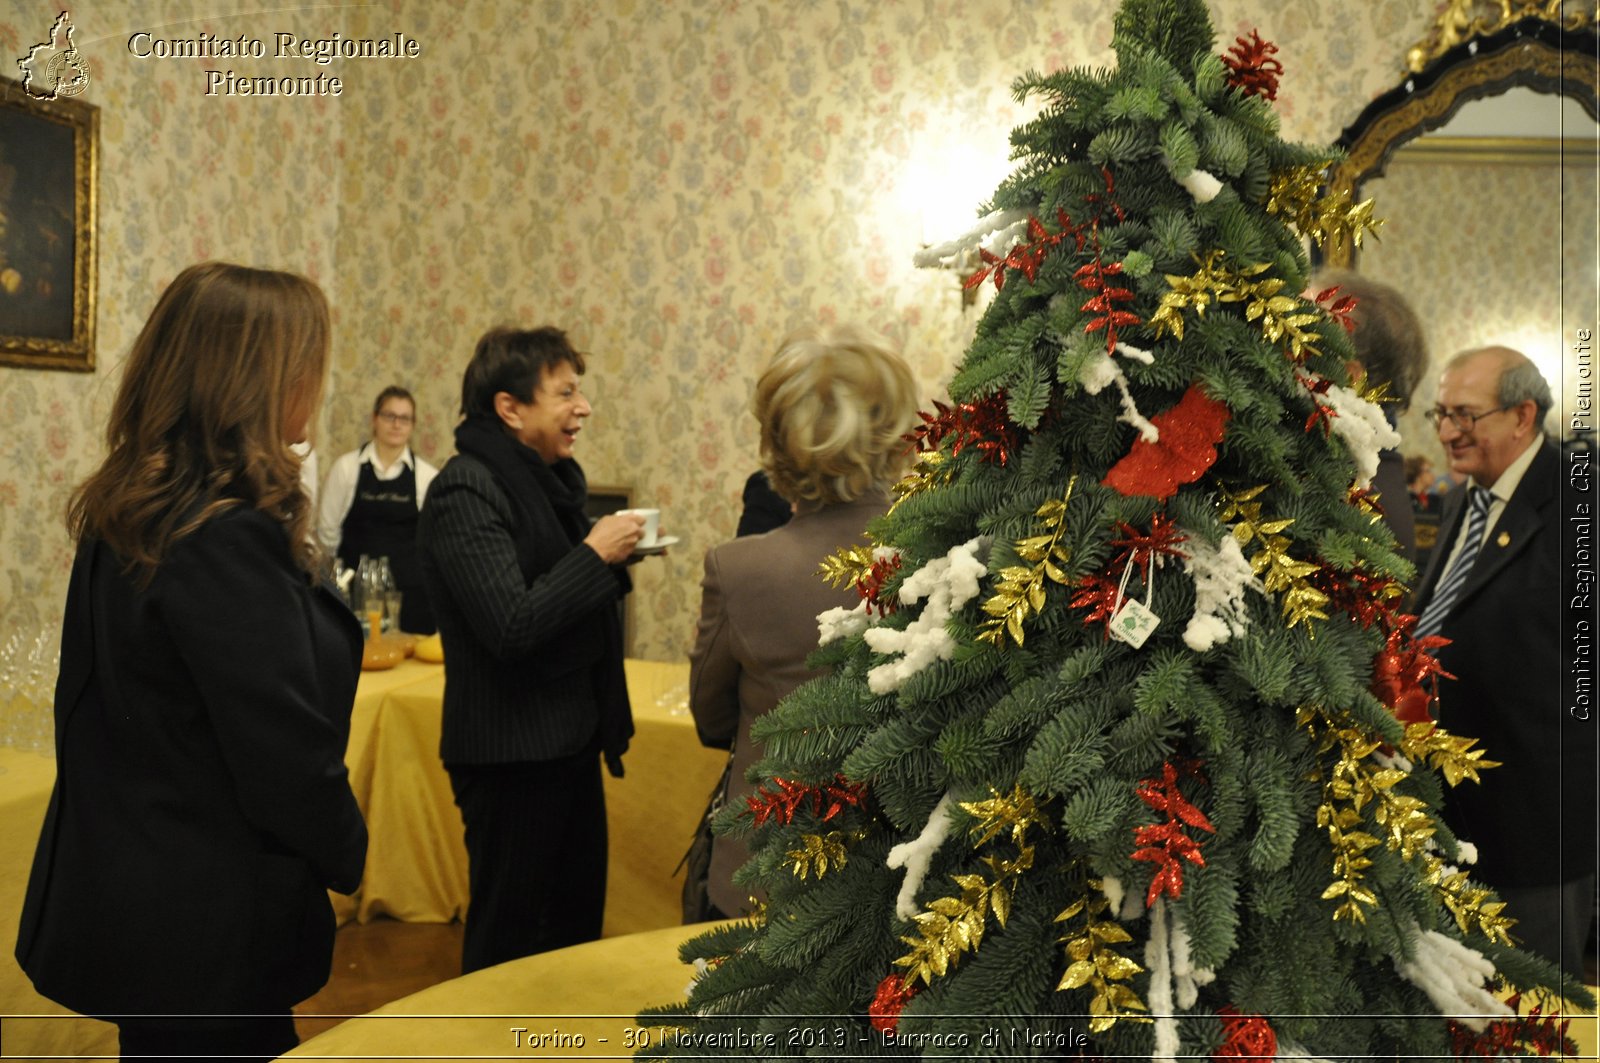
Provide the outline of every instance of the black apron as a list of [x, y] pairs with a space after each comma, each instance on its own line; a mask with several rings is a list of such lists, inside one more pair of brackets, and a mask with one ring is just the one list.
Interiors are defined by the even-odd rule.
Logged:
[[422, 581], [416, 539], [418, 512], [415, 471], [411, 465], [404, 465], [399, 476], [390, 480], [379, 480], [372, 462], [363, 460], [352, 503], [343, 522], [338, 557], [347, 568], [356, 568], [362, 555], [372, 558], [387, 557], [396, 587], [402, 594], [401, 630], [415, 634], [433, 634], [437, 628]]

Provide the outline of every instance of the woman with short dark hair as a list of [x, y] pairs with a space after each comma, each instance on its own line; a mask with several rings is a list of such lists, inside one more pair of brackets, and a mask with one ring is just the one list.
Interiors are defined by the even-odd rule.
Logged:
[[463, 972], [599, 938], [603, 919], [607, 863], [606, 821], [600, 762], [618, 776], [633, 727], [624, 675], [618, 600], [632, 588], [625, 568], [642, 533], [642, 517], [615, 513], [591, 524], [585, 513], [586, 478], [573, 456], [575, 442], [592, 410], [579, 385], [586, 361], [559, 329], [497, 329], [484, 334], [464, 375], [456, 454], [434, 480], [418, 526], [422, 565], [449, 664], [444, 695], [441, 752], [466, 829], [470, 898], [463, 948]]

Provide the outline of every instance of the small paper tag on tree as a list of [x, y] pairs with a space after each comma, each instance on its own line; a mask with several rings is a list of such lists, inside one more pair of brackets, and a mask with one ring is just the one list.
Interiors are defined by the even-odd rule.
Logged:
[[1160, 618], [1140, 602], [1131, 599], [1126, 601], [1114, 618], [1109, 629], [1110, 636], [1137, 649], [1142, 646], [1160, 623]]

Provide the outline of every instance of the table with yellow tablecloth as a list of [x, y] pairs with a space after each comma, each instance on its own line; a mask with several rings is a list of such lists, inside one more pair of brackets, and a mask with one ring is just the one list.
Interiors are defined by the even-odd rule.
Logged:
[[[416, 922], [444, 922], [464, 915], [468, 898], [466, 856], [461, 822], [438, 754], [444, 678], [442, 668], [389, 691], [370, 717], [360, 718], [361, 748], [353, 729], [350, 766], [369, 829], [369, 853], [362, 886], [355, 898], [336, 900], [341, 917], [365, 921], [380, 915]], [[624, 761], [624, 778], [605, 777], [609, 830], [609, 865], [605, 932], [608, 936], [678, 924], [681, 875], [673, 875], [727, 756], [700, 746], [685, 707], [688, 665], [629, 659], [625, 667], [637, 730]]]
[[645, 1036], [660, 1036], [635, 1022], [636, 1010], [647, 1005], [665, 1005], [684, 1000], [693, 970], [676, 959], [681, 941], [710, 927], [694, 927], [673, 927], [616, 937], [508, 962], [442, 983], [335, 1026], [285, 1054], [285, 1059], [393, 1060], [426, 1058], [627, 1059]]

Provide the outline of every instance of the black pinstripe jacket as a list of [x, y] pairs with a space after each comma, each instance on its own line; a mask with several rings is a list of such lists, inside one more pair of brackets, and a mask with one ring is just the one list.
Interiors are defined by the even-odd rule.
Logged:
[[[446, 670], [441, 755], [446, 765], [508, 763], [549, 760], [581, 752], [594, 741], [601, 715], [595, 680], [597, 647], [572, 637], [573, 623], [597, 611], [612, 608], [630, 584], [586, 545], [576, 544], [554, 566], [527, 582], [519, 568], [514, 533], [522, 514], [482, 461], [460, 453], [447, 463], [431, 486], [419, 520], [418, 534], [424, 583], [432, 600], [445, 650]], [[565, 542], [567, 538], [554, 509], [541, 497], [534, 508], [535, 536]]]

